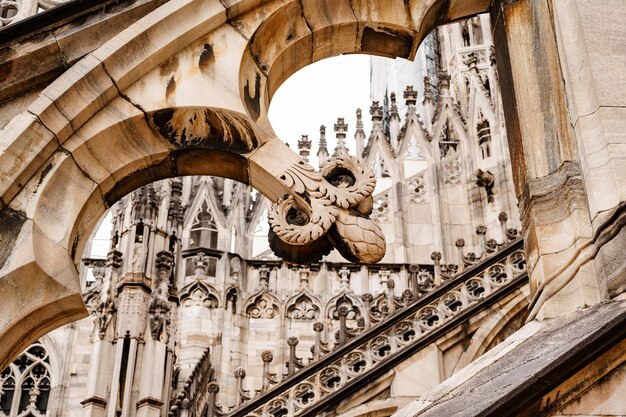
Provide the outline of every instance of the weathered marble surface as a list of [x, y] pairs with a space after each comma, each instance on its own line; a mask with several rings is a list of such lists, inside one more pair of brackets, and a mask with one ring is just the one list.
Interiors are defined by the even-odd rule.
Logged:
[[[539, 401], [555, 387], [589, 364], [593, 359], [617, 344], [626, 336], [626, 302], [622, 300], [596, 305], [576, 311], [562, 317], [542, 322], [534, 321], [529, 323], [498, 346], [415, 402], [396, 413], [393, 417], [424, 416], [475, 416], [479, 415], [516, 416], [532, 409], [537, 416], [541, 410]], [[567, 397], [568, 392], [559, 392], [553, 402], [561, 396]]]

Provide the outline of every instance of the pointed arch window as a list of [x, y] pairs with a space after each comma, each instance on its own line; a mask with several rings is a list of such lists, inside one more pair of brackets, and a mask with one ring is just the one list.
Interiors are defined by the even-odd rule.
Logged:
[[201, 208], [196, 215], [190, 231], [190, 235], [189, 248], [203, 248], [216, 249], [218, 240], [218, 231], [216, 223], [206, 201], [204, 201]]
[[446, 120], [444, 125], [440, 136], [439, 143], [440, 150], [442, 157], [446, 157], [457, 152], [458, 150], [459, 140], [456, 132], [450, 125], [449, 120]]
[[51, 385], [50, 378], [50, 365], [47, 350], [37, 341], [32, 345], [16, 360], [0, 373], [0, 417], [42, 417], [46, 415]]
[[491, 136], [490, 125], [488, 121], [483, 117], [477, 124], [477, 134], [479, 146], [481, 153], [482, 159], [490, 158], [492, 153], [491, 148]]

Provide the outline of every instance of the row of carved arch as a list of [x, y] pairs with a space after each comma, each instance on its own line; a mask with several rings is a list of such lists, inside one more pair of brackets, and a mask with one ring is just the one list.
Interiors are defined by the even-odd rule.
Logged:
[[[404, 307], [413, 300], [414, 296], [411, 291], [407, 290], [400, 296], [393, 296], [393, 306], [389, 306], [391, 298], [386, 291], [374, 296], [364, 293], [360, 298], [349, 291], [343, 291], [332, 298], [324, 305], [318, 297], [308, 290], [302, 290], [288, 298], [285, 302], [281, 302], [278, 296], [267, 290], [261, 290], [248, 297], [243, 304], [243, 311], [247, 317], [258, 319], [272, 319], [283, 314], [286, 318], [298, 320], [315, 320], [320, 318], [322, 311], [325, 311], [324, 317], [335, 320], [339, 319], [337, 311], [340, 306], [346, 306], [349, 320], [357, 320], [363, 317], [363, 312], [369, 307], [369, 315], [372, 320], [383, 317], [391, 310]], [[212, 309], [219, 308], [224, 305], [223, 298], [218, 289], [205, 280], [194, 280], [183, 288], [180, 293], [180, 302], [183, 307], [201, 306]], [[225, 292], [225, 298], [229, 300], [236, 300], [239, 296], [239, 287], [231, 286]]]
[[376, 321], [385, 316], [395, 308], [402, 308], [413, 300], [412, 295], [405, 294], [401, 297], [393, 296], [394, 308], [389, 308], [390, 299], [385, 291], [374, 297], [369, 294], [363, 294], [360, 298], [350, 291], [342, 291], [327, 302], [323, 304], [318, 297], [308, 291], [303, 290], [287, 299], [286, 303], [281, 303], [277, 296], [268, 291], [259, 291], [248, 298], [243, 307], [246, 317], [258, 319], [271, 319], [282, 316], [295, 320], [316, 320], [322, 317], [333, 320], [340, 320], [339, 308], [345, 307], [347, 320], [358, 322], [365, 320], [365, 312], [369, 309], [367, 316], [370, 321]]

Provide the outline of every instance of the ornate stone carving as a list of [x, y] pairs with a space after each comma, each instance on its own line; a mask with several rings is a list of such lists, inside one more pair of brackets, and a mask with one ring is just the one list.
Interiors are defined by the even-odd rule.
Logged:
[[314, 320], [320, 317], [320, 308], [319, 303], [314, 295], [309, 293], [306, 291], [302, 291], [289, 299], [286, 304], [287, 317], [291, 319], [304, 320]]
[[486, 193], [489, 204], [494, 202], [494, 193], [493, 188], [495, 184], [495, 178], [493, 174], [489, 171], [483, 171], [479, 168], [476, 172], [476, 185], [479, 187], [484, 188]]
[[435, 287], [435, 281], [432, 273], [425, 269], [420, 269], [416, 274], [416, 280], [417, 288], [419, 291], [424, 293], [432, 291]]
[[97, 335], [100, 339], [104, 338], [108, 327], [112, 320], [117, 309], [116, 302], [116, 298], [115, 283], [113, 282], [115, 275], [112, 273], [121, 266], [122, 260], [122, 253], [113, 249], [108, 255], [105, 271], [100, 290], [100, 294], [95, 311], [95, 316], [94, 325]]
[[327, 317], [334, 320], [339, 320], [340, 317], [339, 312], [340, 308], [346, 308], [347, 312], [346, 316], [348, 320], [353, 320], [355, 321], [362, 317], [362, 305], [360, 301], [350, 293], [342, 292], [330, 300], [327, 305]]
[[179, 297], [181, 305], [185, 307], [196, 306], [203, 306], [211, 309], [215, 308], [219, 308], [219, 299], [217, 290], [204, 280], [196, 279], [181, 289]]
[[245, 305], [245, 312], [248, 317], [256, 319], [272, 319], [278, 316], [279, 312], [280, 312], [279, 301], [276, 297], [266, 291], [262, 290], [249, 298]]
[[388, 216], [390, 211], [389, 204], [389, 197], [387, 192], [383, 194], [378, 196], [374, 199], [372, 215], [370, 216], [374, 219], [380, 222], [384, 222], [388, 221]]
[[420, 174], [409, 180], [407, 187], [409, 196], [410, 196], [412, 201], [416, 203], [421, 203], [426, 201], [426, 196], [425, 181], [424, 174]]
[[173, 260], [173, 256], [170, 252], [162, 251], [157, 254], [157, 268], [158, 272], [156, 280], [156, 286], [151, 295], [148, 312], [149, 314], [149, 325], [152, 337], [155, 340], [167, 343], [169, 339], [170, 333], [168, 327], [170, 323], [169, 313], [171, 308], [168, 300], [169, 296], [169, 276], [172, 266]]
[[444, 184], [458, 184], [461, 180], [462, 172], [460, 158], [459, 154], [454, 154], [442, 161], [442, 166], [444, 174]]
[[374, 172], [370, 168], [360, 166], [356, 158], [345, 155], [329, 159], [324, 162], [319, 173], [310, 166], [301, 160], [294, 164], [278, 178], [285, 186], [292, 190], [292, 194], [279, 199], [272, 207], [269, 213], [270, 233], [270, 246], [277, 255], [296, 263], [306, 263], [316, 261], [329, 252], [333, 246], [349, 261], [376, 262], [384, 256], [385, 244], [384, 237], [378, 226], [365, 216], [371, 214], [372, 205], [371, 194], [375, 185]]
[[[405, 307], [410, 309], [401, 319], [375, 332], [369, 331], [352, 343], [340, 358], [331, 357], [313, 373], [296, 381], [290, 379], [289, 385], [257, 406], [246, 411], [246, 416], [256, 416], [269, 415], [274, 412], [286, 417], [300, 415], [308, 408], [331, 395], [350, 383], [365, 383], [369, 371], [377, 367], [386, 361], [405, 353], [417, 342], [431, 335], [443, 325], [472, 307], [484, 302], [495, 301], [492, 297], [501, 289], [511, 284], [525, 274], [524, 253], [518, 249], [511, 253], [505, 254], [494, 260], [493, 265], [478, 270], [473, 274], [454, 281], [441, 293], [427, 302], [418, 302]], [[344, 295], [335, 298], [333, 303], [340, 305], [328, 318], [344, 317], [349, 308], [354, 308], [351, 298]], [[323, 324], [315, 323], [316, 343], [313, 350], [317, 355], [317, 360], [324, 360], [319, 343]], [[272, 359], [271, 352], [263, 353], [264, 370]], [[266, 391], [270, 386], [266, 382], [262, 391]]]
[[92, 273], [95, 279], [95, 281], [88, 287], [83, 295], [84, 302], [90, 315], [95, 315], [100, 297], [100, 294], [102, 289], [106, 271], [105, 269], [106, 265], [106, 261], [95, 261], [91, 263], [92, 269]]

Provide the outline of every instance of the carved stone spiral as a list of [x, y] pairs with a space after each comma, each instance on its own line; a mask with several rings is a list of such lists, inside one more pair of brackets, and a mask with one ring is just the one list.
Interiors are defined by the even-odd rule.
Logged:
[[333, 246], [347, 259], [354, 262], [374, 263], [383, 258], [385, 251], [385, 240], [381, 229], [367, 217], [372, 211], [373, 203], [371, 195], [376, 183], [374, 172], [368, 167], [361, 166], [356, 158], [347, 156], [328, 159], [323, 165], [320, 174], [301, 161], [292, 165], [279, 179], [293, 192], [280, 198], [272, 207], [268, 216], [270, 227], [269, 239], [271, 248], [275, 254], [290, 262], [303, 264], [318, 261], [332, 250]]
[[372, 193], [376, 184], [375, 174], [371, 168], [359, 164], [358, 159], [348, 156], [338, 157], [328, 159], [322, 164], [321, 169], [322, 176], [326, 181], [322, 183], [322, 188], [328, 196], [331, 202], [342, 208], [347, 209], [353, 207], [360, 208], [359, 212], [363, 214], [369, 214], [371, 211], [371, 203], [369, 207], [359, 207], [360, 203], [365, 201]]

